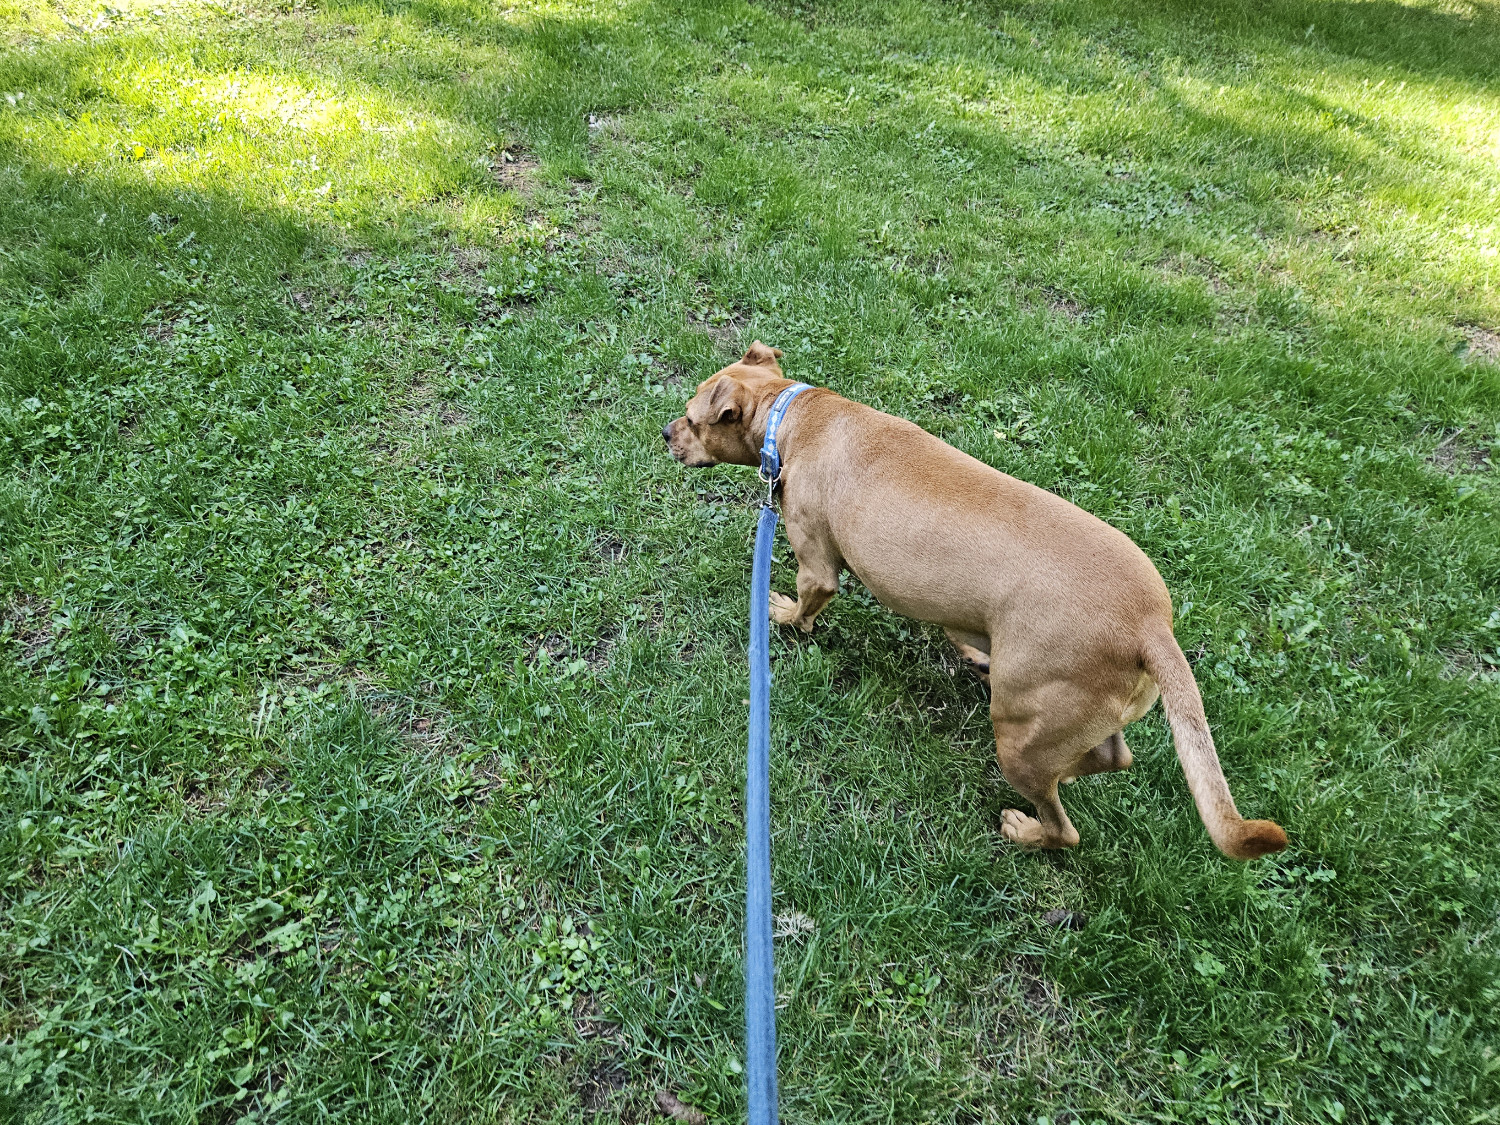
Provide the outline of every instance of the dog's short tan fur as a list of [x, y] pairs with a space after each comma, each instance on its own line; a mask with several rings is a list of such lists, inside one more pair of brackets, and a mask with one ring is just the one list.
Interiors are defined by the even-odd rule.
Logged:
[[[771, 619], [806, 631], [837, 590], [842, 568], [850, 569], [890, 610], [942, 626], [960, 654], [988, 680], [998, 760], [1009, 783], [1036, 806], [1036, 817], [1005, 809], [1001, 832], [1028, 849], [1073, 847], [1080, 839], [1057, 796], [1060, 780], [1129, 767], [1132, 758], [1120, 732], [1162, 698], [1191, 793], [1214, 843], [1231, 858], [1250, 859], [1285, 847], [1285, 833], [1273, 822], [1240, 818], [1223, 776], [1191, 669], [1173, 636], [1170, 595], [1152, 563], [1127, 536], [1059, 497], [984, 465], [910, 423], [820, 388], [797, 397], [781, 428], [782, 504], [787, 533], [798, 560], [797, 599], [771, 594]], [[756, 465], [771, 402], [788, 384], [777, 361], [782, 353], [756, 341], [740, 360], [702, 383], [681, 417], [662, 431], [674, 457], [693, 468], [723, 463]]]

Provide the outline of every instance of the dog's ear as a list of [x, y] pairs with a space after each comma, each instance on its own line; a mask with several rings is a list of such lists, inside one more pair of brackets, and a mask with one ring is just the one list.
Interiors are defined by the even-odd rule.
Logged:
[[783, 355], [782, 349], [769, 347], [757, 339], [751, 345], [744, 354], [740, 362], [746, 365], [764, 367], [780, 373], [781, 369], [776, 361]]
[[725, 377], [720, 379], [713, 389], [709, 402], [708, 416], [712, 422], [719, 423], [738, 421], [741, 416], [741, 410], [738, 400], [739, 384], [732, 378]]
[[721, 376], [689, 401], [688, 418], [696, 424], [714, 424], [737, 421], [742, 413], [738, 400], [739, 387], [735, 380], [726, 376]]

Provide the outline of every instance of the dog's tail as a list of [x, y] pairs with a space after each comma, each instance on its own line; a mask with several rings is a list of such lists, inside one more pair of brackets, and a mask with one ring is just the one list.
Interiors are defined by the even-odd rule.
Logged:
[[1288, 842], [1283, 828], [1268, 820], [1243, 820], [1238, 813], [1219, 762], [1200, 695], [1190, 666], [1168, 627], [1158, 627], [1145, 641], [1142, 657], [1146, 669], [1157, 682], [1174, 739], [1178, 757], [1201, 818], [1216, 846], [1230, 858], [1248, 860], [1284, 849]]

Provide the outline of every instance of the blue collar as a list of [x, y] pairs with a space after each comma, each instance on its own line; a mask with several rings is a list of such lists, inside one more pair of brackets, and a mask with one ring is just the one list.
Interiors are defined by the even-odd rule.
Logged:
[[796, 383], [780, 392], [772, 406], [767, 420], [765, 434], [760, 453], [760, 475], [773, 492], [779, 482], [782, 467], [778, 442], [779, 429], [792, 402], [799, 394], [812, 388], [808, 384]]

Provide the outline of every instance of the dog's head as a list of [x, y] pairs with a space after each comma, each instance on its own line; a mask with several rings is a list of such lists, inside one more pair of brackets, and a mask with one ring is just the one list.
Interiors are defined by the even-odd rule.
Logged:
[[721, 463], [751, 465], [759, 464], [759, 444], [749, 425], [762, 401], [787, 383], [777, 362], [782, 352], [755, 340], [738, 363], [727, 366], [700, 384], [685, 408], [685, 416], [668, 424], [661, 432], [673, 457], [690, 467], [706, 467]]

